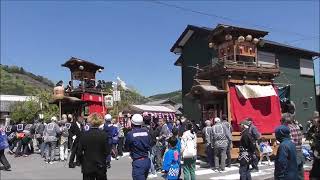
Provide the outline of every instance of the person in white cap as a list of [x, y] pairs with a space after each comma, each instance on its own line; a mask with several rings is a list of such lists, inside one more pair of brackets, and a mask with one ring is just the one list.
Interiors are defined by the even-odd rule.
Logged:
[[[60, 132], [60, 129], [57, 123], [57, 119], [54, 115], [51, 119], [51, 121], [45, 128], [43, 136], [45, 145], [45, 149], [47, 149], [46, 154], [46, 163], [48, 163], [52, 164], [54, 160], [55, 153], [55, 149], [57, 142], [57, 134], [61, 133]], [[49, 156], [50, 154], [50, 158]]]
[[[213, 145], [214, 149], [214, 155], [215, 171], [224, 171], [225, 169], [226, 152], [228, 145], [229, 141], [231, 141], [231, 133], [229, 129], [223, 124], [221, 122], [220, 118], [216, 117], [214, 120], [215, 124], [212, 128], [212, 139], [211, 144]], [[221, 159], [221, 164], [219, 164], [219, 159]]]
[[[103, 129], [106, 132], [107, 136], [107, 142], [106, 142], [108, 146], [112, 147], [113, 128], [114, 128], [111, 122], [112, 120], [112, 116], [110, 114], [106, 114], [104, 117], [105, 121]], [[111, 155], [108, 155], [107, 160], [107, 167], [108, 169], [111, 168]]]
[[130, 155], [133, 161], [132, 162], [132, 179], [135, 180], [146, 180], [148, 176], [148, 174], [151, 164], [151, 162], [148, 156], [148, 154], [151, 148], [151, 138], [147, 129], [146, 128], [142, 128], [143, 122], [143, 117], [139, 114], [134, 114], [132, 117], [131, 121], [133, 126], [132, 130], [127, 134], [125, 143], [125, 147], [130, 153]]

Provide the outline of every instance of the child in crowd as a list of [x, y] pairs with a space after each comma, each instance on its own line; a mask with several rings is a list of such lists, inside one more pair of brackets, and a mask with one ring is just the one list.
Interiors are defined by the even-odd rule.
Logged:
[[263, 158], [266, 157], [268, 161], [268, 165], [271, 165], [270, 156], [270, 154], [271, 156], [273, 151], [272, 149], [268, 141], [269, 140], [266, 140], [263, 136], [261, 139], [260, 145], [259, 143], [260, 157], [259, 165], [261, 165]]
[[172, 136], [176, 138], [177, 139], [177, 143], [176, 146], [179, 153], [181, 149], [181, 140], [179, 136], [179, 130], [177, 128], [173, 128], [172, 131]]
[[178, 180], [179, 178], [180, 160], [180, 154], [178, 150], [177, 151], [177, 146], [176, 146], [178, 141], [176, 137], [173, 136], [168, 139], [168, 148], [169, 148], [164, 155], [163, 162], [162, 172], [164, 173], [164, 176], [166, 180]]

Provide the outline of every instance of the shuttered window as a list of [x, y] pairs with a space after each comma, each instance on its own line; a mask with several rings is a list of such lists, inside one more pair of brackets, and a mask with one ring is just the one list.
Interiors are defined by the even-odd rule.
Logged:
[[258, 51], [258, 63], [264, 65], [275, 65], [275, 53], [266, 52], [262, 51]]
[[300, 61], [300, 73], [301, 75], [314, 76], [313, 61], [308, 59], [305, 59], [301, 58]]

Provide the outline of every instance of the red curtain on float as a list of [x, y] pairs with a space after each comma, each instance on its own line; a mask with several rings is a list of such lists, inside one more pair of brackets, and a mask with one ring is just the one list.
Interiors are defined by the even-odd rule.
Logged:
[[92, 102], [94, 103], [90, 103], [89, 106], [89, 111], [90, 115], [92, 113], [99, 113], [103, 114], [103, 108], [101, 103]]
[[246, 118], [251, 117], [255, 126], [256, 126], [261, 133], [273, 133], [276, 127], [280, 125], [281, 113], [279, 97], [277, 96], [271, 96], [267, 97], [255, 98], [245, 99], [238, 96], [237, 91], [235, 86], [231, 85], [230, 90], [230, 94], [231, 108], [233, 123], [234, 130], [240, 131], [239, 126], [240, 122]]

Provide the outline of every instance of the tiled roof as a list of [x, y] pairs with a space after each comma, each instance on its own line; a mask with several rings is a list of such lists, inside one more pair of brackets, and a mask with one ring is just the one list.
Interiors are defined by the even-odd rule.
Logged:
[[17, 102], [13, 101], [0, 101], [0, 112], [10, 112], [10, 107]]

